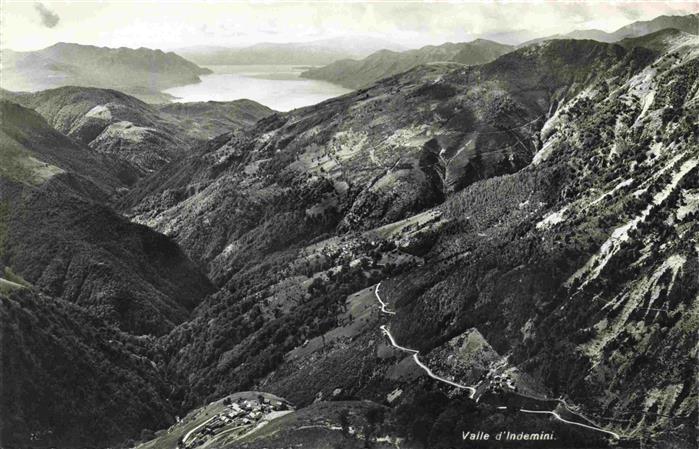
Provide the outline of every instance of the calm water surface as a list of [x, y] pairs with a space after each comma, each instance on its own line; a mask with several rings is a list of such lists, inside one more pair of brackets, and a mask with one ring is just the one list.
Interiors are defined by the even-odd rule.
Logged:
[[315, 104], [330, 98], [345, 94], [351, 90], [327, 82], [300, 78], [300, 73], [304, 71], [304, 67], [285, 65], [217, 65], [207, 67], [215, 73], [200, 76], [202, 82], [168, 89], [163, 92], [177, 97], [176, 102], [215, 101], [229, 101], [246, 98], [256, 101], [278, 111], [286, 111], [296, 108]]

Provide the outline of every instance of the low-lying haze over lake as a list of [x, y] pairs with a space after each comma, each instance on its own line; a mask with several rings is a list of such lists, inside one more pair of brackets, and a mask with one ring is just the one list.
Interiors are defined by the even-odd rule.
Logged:
[[278, 111], [286, 111], [296, 108], [315, 104], [330, 98], [345, 94], [351, 90], [324, 81], [304, 79], [299, 76], [307, 68], [290, 65], [214, 65], [207, 67], [215, 73], [201, 76], [202, 82], [168, 89], [163, 92], [174, 96], [178, 102], [213, 101], [230, 101], [240, 99], [248, 99], [256, 101]]

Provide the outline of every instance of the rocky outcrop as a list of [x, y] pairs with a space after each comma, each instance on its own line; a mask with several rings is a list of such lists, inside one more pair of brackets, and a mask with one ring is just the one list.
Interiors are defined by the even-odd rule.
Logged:
[[696, 43], [680, 39], [671, 50], [624, 79], [604, 79], [592, 84], [561, 106], [541, 130], [542, 146], [533, 165], [516, 174], [475, 184], [448, 199], [443, 207], [458, 223], [454, 236], [443, 235], [431, 250], [433, 259], [462, 253], [437, 277], [428, 262], [425, 267], [397, 278], [390, 296], [399, 305], [395, 326], [399, 340], [420, 348], [429, 348], [471, 327], [476, 327], [500, 354], [507, 354], [516, 366], [542, 380], [554, 393], [580, 405], [594, 420], [633, 438], [691, 439], [688, 423], [696, 418], [697, 395], [688, 358], [697, 342], [690, 321], [695, 319], [697, 258], [696, 248], [685, 243], [696, 239], [697, 227], [686, 215], [694, 206], [682, 206], [696, 188], [697, 170], [696, 136]]

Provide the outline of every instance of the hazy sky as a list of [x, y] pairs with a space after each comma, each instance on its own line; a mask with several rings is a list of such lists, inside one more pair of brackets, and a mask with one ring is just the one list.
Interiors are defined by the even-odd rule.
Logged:
[[357, 35], [379, 37], [410, 47], [453, 41], [468, 41], [479, 35], [526, 30], [542, 36], [579, 29], [595, 28], [610, 31], [637, 20], [646, 20], [662, 14], [683, 14], [699, 11], [699, 2], [582, 2], [554, 3], [542, 1], [528, 2], [449, 2], [365, 2], [353, 3], [285, 2], [267, 2], [161, 1], [43, 2], [1, 0], [0, 45], [4, 48], [27, 50], [42, 48], [59, 41], [115, 47], [121, 46], [172, 49], [195, 45], [215, 45], [234, 46], [265, 42], [305, 41], [332, 37]]

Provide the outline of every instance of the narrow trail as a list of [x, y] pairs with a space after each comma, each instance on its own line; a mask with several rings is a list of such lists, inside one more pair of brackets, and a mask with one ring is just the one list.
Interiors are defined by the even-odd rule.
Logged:
[[[410, 353], [417, 365], [427, 373], [429, 377], [457, 388], [469, 390], [469, 398], [473, 399], [476, 392], [475, 387], [460, 384], [441, 377], [433, 373], [431, 369], [421, 362], [418, 356], [419, 351], [399, 345], [385, 324], [379, 327], [388, 338], [392, 346], [400, 351]], [[610, 435], [616, 439], [622, 438], [618, 433], [594, 426], [568, 420], [562, 417], [556, 411], [531, 410], [518, 408], [512, 410], [530, 414], [547, 414], [564, 423], [581, 427]], [[388, 309], [388, 305], [382, 300], [379, 294], [379, 288], [382, 282], [379, 282], [374, 289], [375, 296], [380, 304], [382, 313], [389, 315], [395, 315], [396, 313]], [[577, 416], [590, 422], [587, 418], [569, 409], [563, 400], [559, 399], [558, 401], [568, 412]], [[499, 406], [498, 409], [503, 410], [508, 410], [507, 406]]]
[[252, 425], [240, 425], [242, 426], [237, 426], [223, 431], [216, 435], [205, 443], [205, 444], [209, 445], [222, 437], [235, 431], [237, 431], [241, 429], [250, 427]]
[[199, 425], [192, 429], [184, 436], [182, 441], [183, 443], [187, 443], [191, 435], [197, 431], [199, 429], [214, 419], [216, 417], [214, 414], [214, 416], [203, 422]]
[[553, 416], [558, 420], [571, 425], [575, 425], [595, 431], [605, 433], [610, 435], [617, 439], [620, 439], [620, 435], [614, 432], [610, 431], [597, 427], [563, 419], [559, 414], [554, 411], [539, 411], [523, 409], [519, 409], [517, 410], [524, 413], [537, 414], [549, 414]]

